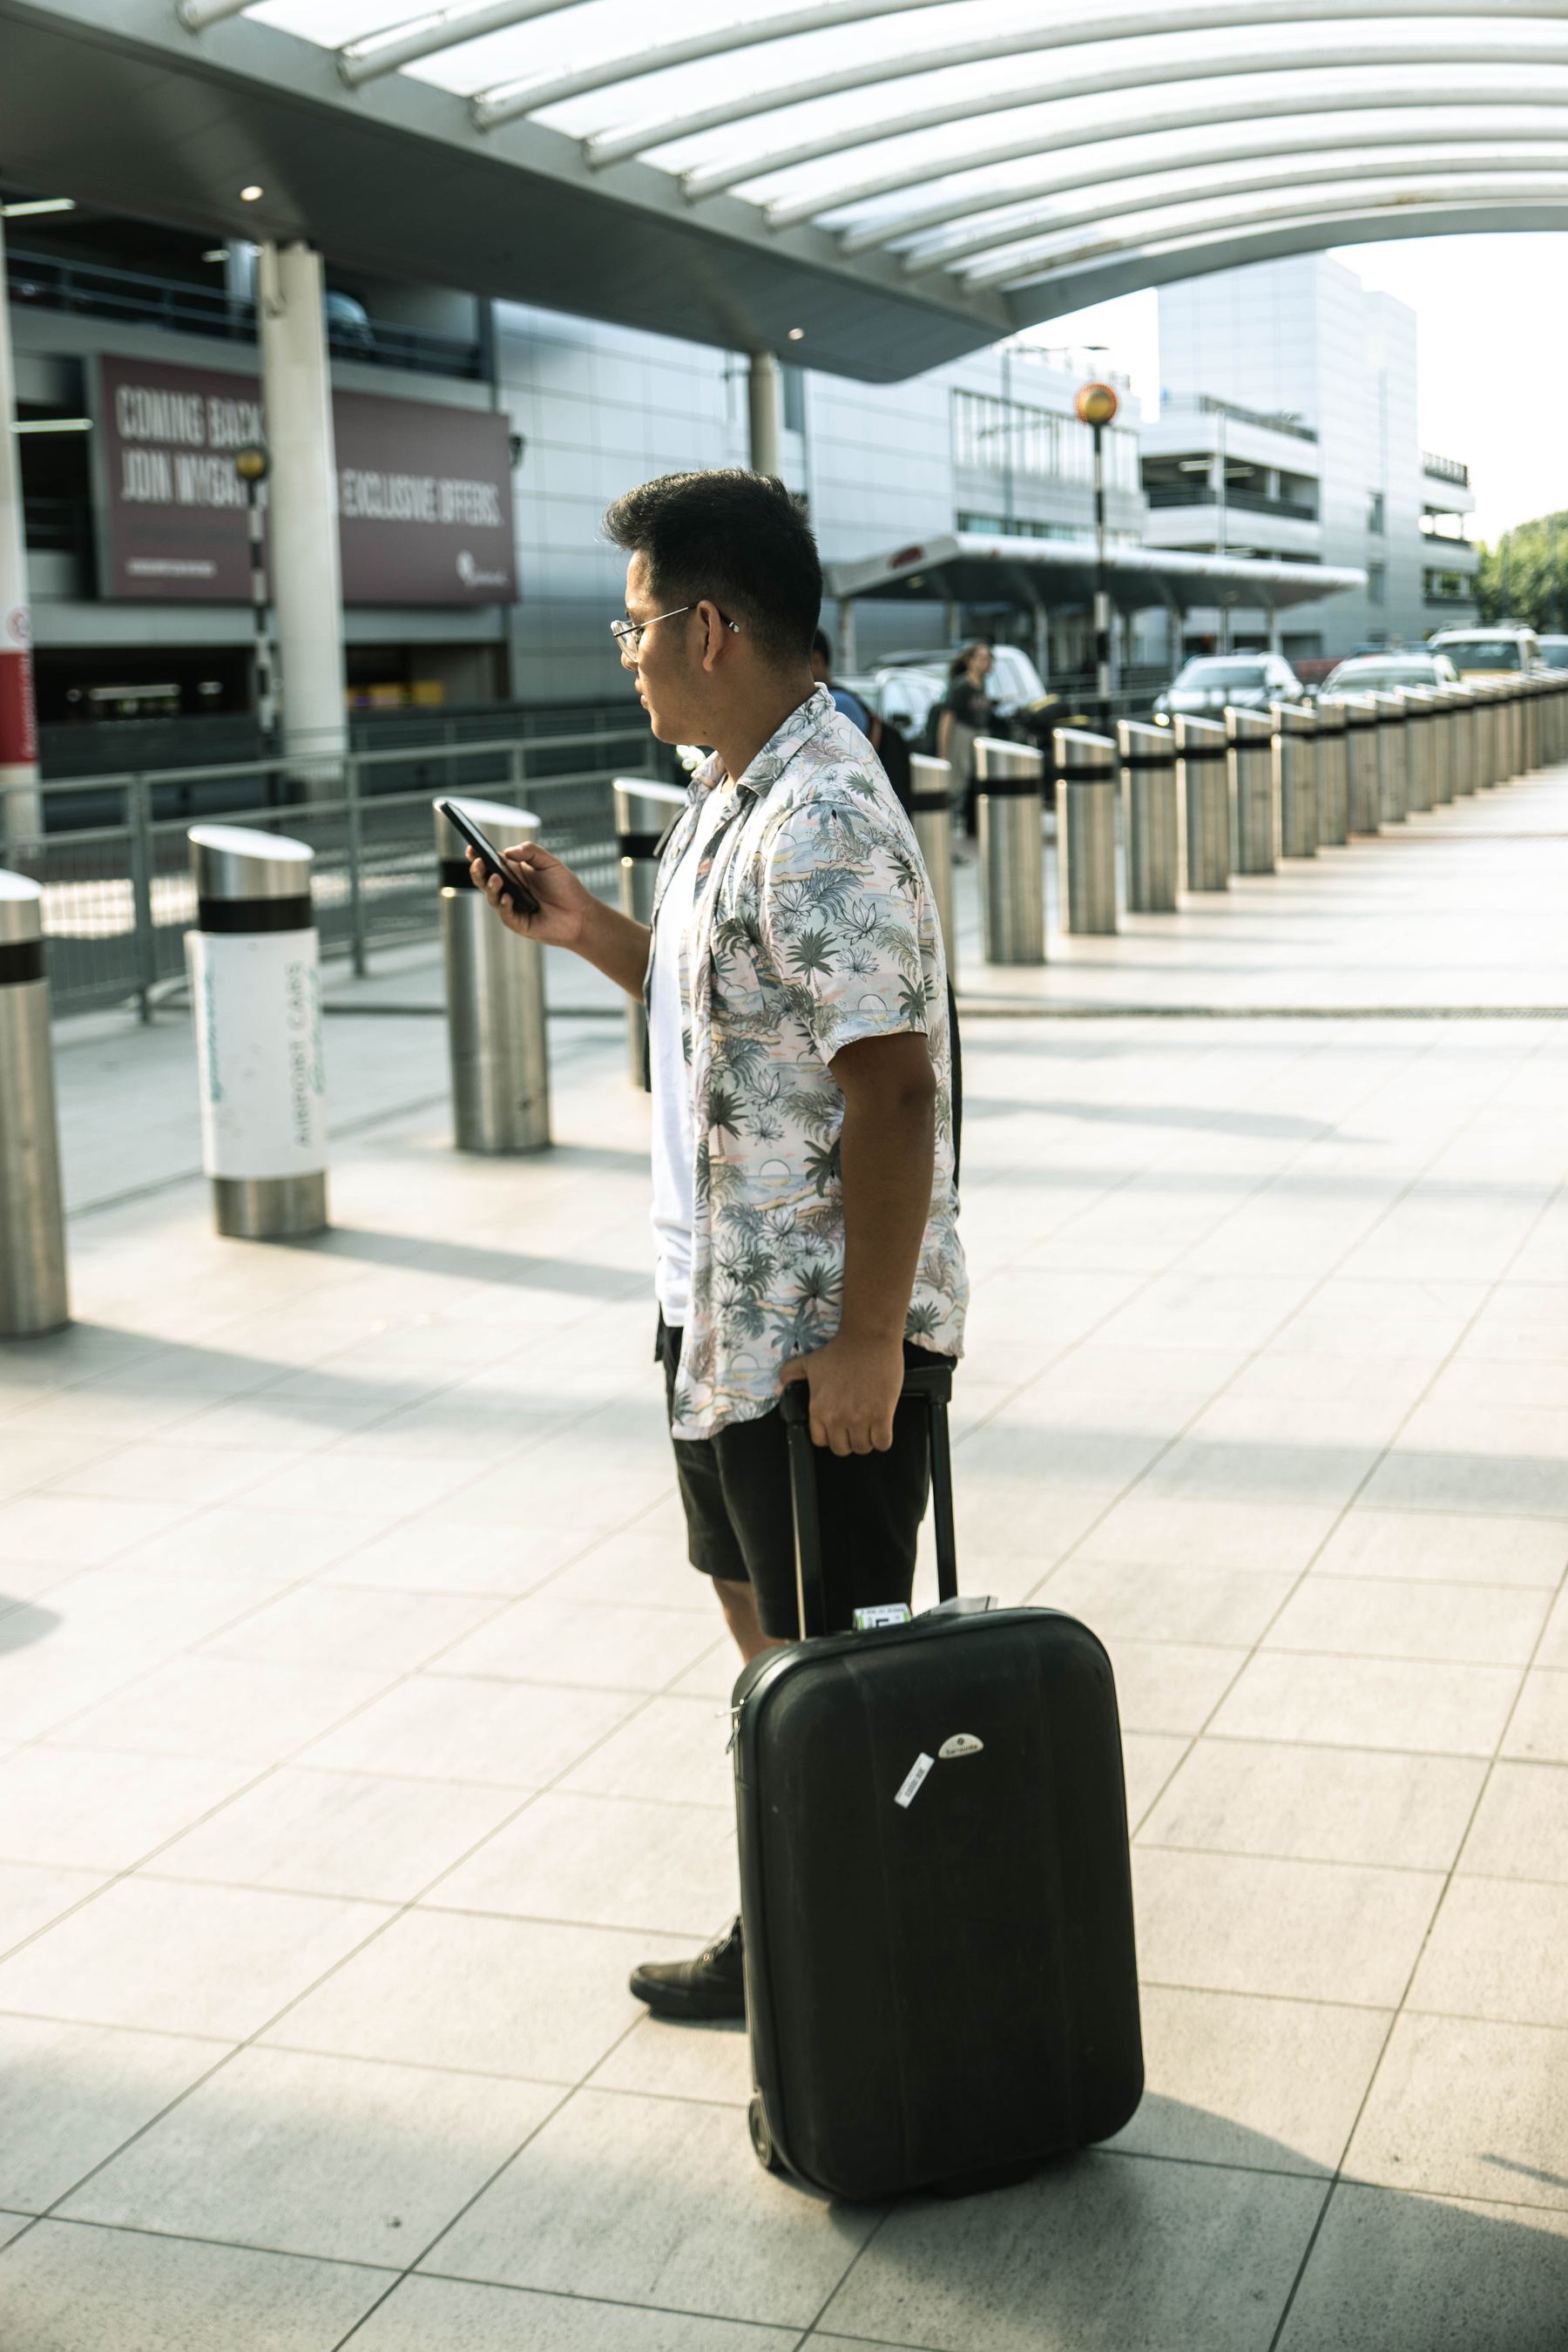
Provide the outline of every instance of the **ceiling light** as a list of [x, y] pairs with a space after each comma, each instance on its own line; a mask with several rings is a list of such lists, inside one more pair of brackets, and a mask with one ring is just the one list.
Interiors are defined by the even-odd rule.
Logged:
[[239, 192], [240, 202], [253, 203], [260, 199], [264, 194], [263, 186], [256, 184], [252, 184], [242, 188]]
[[228, 257], [228, 249], [226, 246], [205, 250], [200, 257], [204, 263], [213, 264], [226, 262]]
[[15, 421], [12, 429], [15, 434], [22, 435], [87, 432], [92, 430], [92, 419], [86, 417], [71, 418], [51, 418]]
[[805, 330], [799, 326], [789, 329], [787, 339], [793, 341], [798, 341], [804, 338]]
[[63, 198], [24, 200], [0, 205], [0, 214], [8, 218], [21, 217], [73, 211], [77, 206], [74, 199]]

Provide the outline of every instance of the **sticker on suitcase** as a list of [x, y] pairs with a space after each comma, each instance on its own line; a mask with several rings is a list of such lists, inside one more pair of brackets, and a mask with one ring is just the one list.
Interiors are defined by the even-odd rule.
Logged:
[[908, 1809], [933, 1767], [935, 1759], [922, 1751], [917, 1758], [896, 1794], [894, 1801], [900, 1806]]
[[953, 1735], [942, 1743], [938, 1752], [940, 1761], [983, 1753], [984, 1743], [977, 1736], [964, 1732]]

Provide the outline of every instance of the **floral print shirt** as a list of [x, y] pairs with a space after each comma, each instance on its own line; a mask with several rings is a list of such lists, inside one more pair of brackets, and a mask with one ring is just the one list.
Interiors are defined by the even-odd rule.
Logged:
[[827, 1066], [842, 1048], [863, 1038], [918, 1031], [926, 1035], [937, 1080], [933, 1195], [905, 1331], [908, 1339], [950, 1356], [961, 1353], [968, 1285], [958, 1234], [946, 969], [936, 912], [910, 824], [864, 738], [819, 687], [789, 716], [736, 782], [725, 778], [716, 754], [700, 767], [661, 858], [653, 921], [710, 792], [724, 796], [697, 869], [693, 919], [679, 958], [679, 989], [695, 1141], [691, 1301], [676, 1385], [672, 1434], [691, 1440], [768, 1412], [777, 1400], [782, 1365], [832, 1339], [840, 1320], [845, 1244], [839, 1146], [845, 1099]]

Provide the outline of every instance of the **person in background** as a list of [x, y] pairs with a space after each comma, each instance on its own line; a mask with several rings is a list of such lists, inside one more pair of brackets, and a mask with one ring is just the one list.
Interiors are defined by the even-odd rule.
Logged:
[[951, 666], [949, 688], [938, 719], [935, 748], [937, 756], [949, 761], [952, 768], [957, 804], [962, 808], [962, 830], [972, 835], [975, 829], [973, 747], [975, 737], [1003, 732], [996, 710], [986, 690], [986, 680], [994, 664], [990, 646], [976, 641], [962, 650]]
[[833, 652], [831, 642], [824, 630], [817, 628], [813, 638], [810, 656], [811, 675], [818, 684], [826, 686], [836, 708], [875, 745], [879, 732], [879, 727], [858, 697], [849, 688], [835, 684], [831, 677]]

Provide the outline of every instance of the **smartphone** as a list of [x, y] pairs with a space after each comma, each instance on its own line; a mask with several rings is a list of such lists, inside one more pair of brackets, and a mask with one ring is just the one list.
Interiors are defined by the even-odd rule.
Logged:
[[500, 877], [504, 884], [503, 895], [519, 912], [531, 917], [541, 912], [538, 900], [514, 869], [509, 866], [495, 846], [462, 808], [460, 803], [443, 798], [436, 803], [440, 812], [466, 841], [487, 871]]

